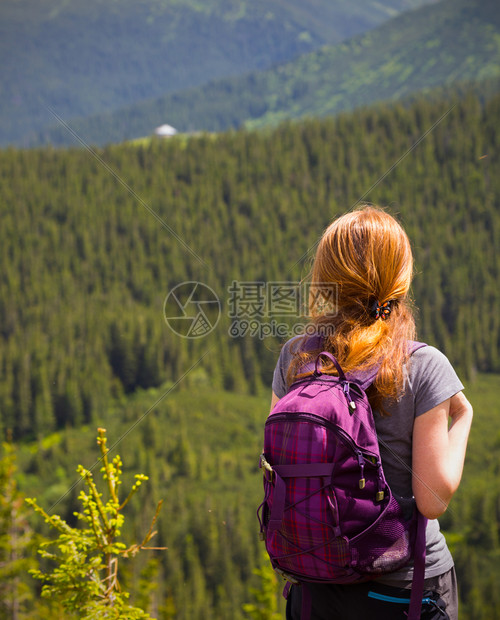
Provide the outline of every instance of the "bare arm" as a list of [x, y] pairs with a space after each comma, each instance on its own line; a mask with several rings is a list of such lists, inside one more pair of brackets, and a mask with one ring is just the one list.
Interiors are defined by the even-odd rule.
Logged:
[[[436, 518], [443, 514], [459, 485], [462, 474], [468, 437], [473, 415], [472, 406], [461, 391], [454, 396], [415, 419], [413, 431], [413, 492], [420, 512], [430, 519]], [[451, 424], [447, 425], [450, 417]]]

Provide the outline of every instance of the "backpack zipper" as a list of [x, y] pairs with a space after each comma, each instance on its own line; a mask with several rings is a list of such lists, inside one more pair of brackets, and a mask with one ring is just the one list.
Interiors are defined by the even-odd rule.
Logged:
[[370, 462], [372, 462], [371, 458], [376, 457], [376, 455], [358, 446], [347, 432], [340, 426], [316, 414], [303, 412], [292, 412], [284, 413], [277, 413], [270, 416], [265, 423], [266, 426], [279, 421], [295, 421], [299, 420], [306, 421], [324, 426], [340, 436], [345, 443], [356, 453], [360, 452], [364, 455], [366, 454], [369, 458]]
[[265, 426], [278, 422], [287, 421], [305, 421], [322, 426], [330, 430], [339, 437], [342, 442], [349, 447], [356, 456], [360, 467], [360, 472], [359, 489], [364, 488], [366, 482], [364, 476], [364, 466], [367, 461], [371, 464], [379, 468], [380, 472], [381, 463], [377, 455], [365, 450], [358, 446], [346, 431], [340, 426], [313, 413], [299, 412], [291, 412], [289, 413], [278, 413], [271, 416], [266, 420]]

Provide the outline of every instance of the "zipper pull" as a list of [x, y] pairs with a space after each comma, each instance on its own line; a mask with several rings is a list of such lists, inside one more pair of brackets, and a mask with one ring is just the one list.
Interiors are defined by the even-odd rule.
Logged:
[[350, 382], [346, 381], [343, 384], [343, 390], [347, 400], [349, 409], [352, 414], [356, 409], [356, 405], [354, 401], [352, 399], [349, 388], [349, 383]]
[[376, 501], [381, 501], [383, 500], [385, 496], [384, 487], [384, 482], [382, 476], [382, 465], [380, 461], [377, 463], [378, 471], [378, 490], [376, 494]]
[[366, 481], [364, 475], [364, 464], [365, 466], [364, 458], [361, 452], [357, 452], [358, 463], [360, 468], [360, 472], [359, 487], [361, 489], [365, 488]]

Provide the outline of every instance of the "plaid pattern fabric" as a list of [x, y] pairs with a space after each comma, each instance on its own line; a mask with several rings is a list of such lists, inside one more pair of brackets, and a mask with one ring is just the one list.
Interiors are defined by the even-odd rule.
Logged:
[[[314, 576], [320, 579], [330, 578], [333, 574], [339, 577], [344, 576], [350, 561], [349, 545], [346, 539], [335, 536], [335, 528], [338, 524], [338, 513], [335, 496], [330, 485], [330, 481], [319, 478], [288, 478], [286, 482], [286, 506], [280, 531], [274, 533], [268, 543], [268, 551], [284, 571], [288, 570], [298, 575]], [[270, 462], [277, 464], [298, 464], [311, 462], [311, 456], [314, 452], [314, 462], [332, 462], [335, 453], [342, 449], [335, 438], [329, 438], [327, 430], [307, 422], [285, 422], [281, 424], [274, 424], [269, 428]], [[270, 501], [272, 502], [273, 491], [272, 484], [268, 483], [270, 487]]]

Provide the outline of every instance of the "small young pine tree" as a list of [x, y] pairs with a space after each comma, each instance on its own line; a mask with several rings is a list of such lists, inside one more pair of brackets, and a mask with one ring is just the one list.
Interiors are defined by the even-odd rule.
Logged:
[[[140, 474], [135, 476], [136, 481], [123, 501], [119, 500], [119, 488], [121, 484], [122, 462], [118, 454], [109, 462], [105, 429], [99, 428], [97, 442], [100, 447], [103, 479], [108, 489], [108, 500], [104, 502], [91, 472], [80, 465], [77, 470], [88, 489], [79, 493], [82, 510], [73, 514], [87, 526], [81, 529], [70, 527], [59, 515], [50, 515], [37, 504], [36, 499], [25, 499], [49, 525], [59, 532], [58, 539], [41, 543], [38, 553], [45, 559], [55, 563], [55, 568], [47, 574], [36, 568], [30, 571], [33, 576], [43, 582], [42, 596], [60, 601], [66, 612], [82, 620], [150, 620], [150, 615], [141, 609], [128, 604], [129, 593], [122, 591], [118, 579], [118, 563], [120, 559], [135, 556], [141, 549], [153, 549], [146, 546], [155, 534], [153, 528], [158, 516], [162, 502], [158, 504], [151, 526], [142, 543], [127, 547], [120, 539], [124, 520], [123, 510], [147, 476]], [[57, 551], [48, 551], [55, 546]]]

